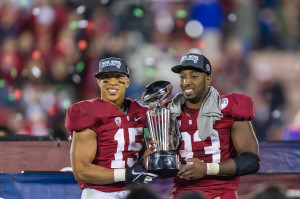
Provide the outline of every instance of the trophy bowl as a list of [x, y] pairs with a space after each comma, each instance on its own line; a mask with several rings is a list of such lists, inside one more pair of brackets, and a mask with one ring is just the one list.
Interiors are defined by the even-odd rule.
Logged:
[[[179, 170], [179, 157], [174, 153], [169, 151], [169, 139], [170, 111], [168, 108], [161, 105], [170, 95], [173, 87], [171, 83], [167, 81], [156, 81], [152, 83], [147, 85], [142, 95], [142, 101], [146, 104], [151, 108], [147, 111], [147, 124], [151, 138], [151, 140], [155, 142], [156, 146], [155, 151], [145, 158], [146, 169], [151, 172], [159, 174], [161, 178], [175, 177]], [[145, 137], [146, 143], [148, 139]]]

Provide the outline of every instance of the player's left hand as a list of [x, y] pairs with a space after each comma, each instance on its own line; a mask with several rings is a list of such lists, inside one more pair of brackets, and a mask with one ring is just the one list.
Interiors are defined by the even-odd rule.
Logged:
[[187, 161], [185, 162], [192, 162], [192, 164], [180, 170], [178, 173], [179, 176], [187, 180], [192, 180], [199, 179], [203, 178], [206, 174], [207, 167], [205, 163], [201, 160], [197, 158], [189, 158], [185, 160]]
[[126, 178], [125, 182], [128, 184], [134, 182], [139, 183], [146, 184], [152, 181], [153, 178], [157, 178], [158, 176], [158, 175], [147, 171], [143, 169], [143, 165], [144, 157], [143, 157], [137, 162], [136, 162], [133, 166], [126, 169]]

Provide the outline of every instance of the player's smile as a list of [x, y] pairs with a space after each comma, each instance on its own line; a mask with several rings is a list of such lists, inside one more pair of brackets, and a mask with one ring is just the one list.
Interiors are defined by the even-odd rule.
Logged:
[[182, 89], [184, 90], [184, 94], [187, 95], [191, 95], [193, 93], [193, 89], [189, 88], [190, 89]]
[[107, 90], [110, 95], [115, 95], [118, 91], [118, 89], [112, 88], [108, 88]]

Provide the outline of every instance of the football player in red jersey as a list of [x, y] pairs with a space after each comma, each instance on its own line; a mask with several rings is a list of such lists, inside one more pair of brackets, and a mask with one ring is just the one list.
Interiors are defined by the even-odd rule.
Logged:
[[253, 105], [251, 98], [243, 94], [234, 93], [220, 97], [219, 93], [210, 84], [212, 79], [210, 62], [204, 55], [190, 53], [183, 56], [179, 65], [172, 67], [172, 71], [179, 74], [181, 92], [174, 97], [172, 101], [169, 101], [164, 104], [170, 108], [171, 114], [171, 131], [173, 135], [173, 139], [170, 144], [172, 149], [180, 155], [181, 169], [178, 174], [174, 179], [174, 186], [172, 192], [172, 198], [175, 198], [186, 191], [197, 190], [203, 193], [210, 199], [233, 199], [237, 198], [237, 190], [239, 182], [239, 176], [255, 173], [259, 170], [260, 163], [258, 147], [258, 143], [250, 121], [254, 118]]
[[142, 166], [143, 158], [139, 158], [142, 149], [144, 145], [143, 133], [146, 122], [146, 114], [147, 108], [137, 101], [132, 99], [125, 98], [125, 91], [130, 83], [129, 72], [127, 64], [121, 59], [112, 57], [99, 61], [99, 71], [95, 76], [101, 91], [101, 98], [92, 99], [78, 102], [71, 106], [66, 114], [65, 123], [66, 128], [71, 132], [72, 139], [71, 152], [71, 162], [74, 175], [80, 186], [83, 190], [81, 198], [84, 199], [107, 198], [126, 198], [128, 192], [125, 185], [132, 182], [143, 183], [147, 183], [157, 176], [144, 170]]

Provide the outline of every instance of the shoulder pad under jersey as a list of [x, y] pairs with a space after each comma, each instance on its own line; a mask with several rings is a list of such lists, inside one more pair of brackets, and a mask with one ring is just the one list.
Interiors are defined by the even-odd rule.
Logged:
[[231, 117], [237, 120], [253, 120], [254, 118], [254, 105], [252, 99], [248, 96], [244, 94], [236, 93], [232, 93], [230, 94], [221, 96], [221, 103], [220, 105], [221, 111], [224, 116]]

